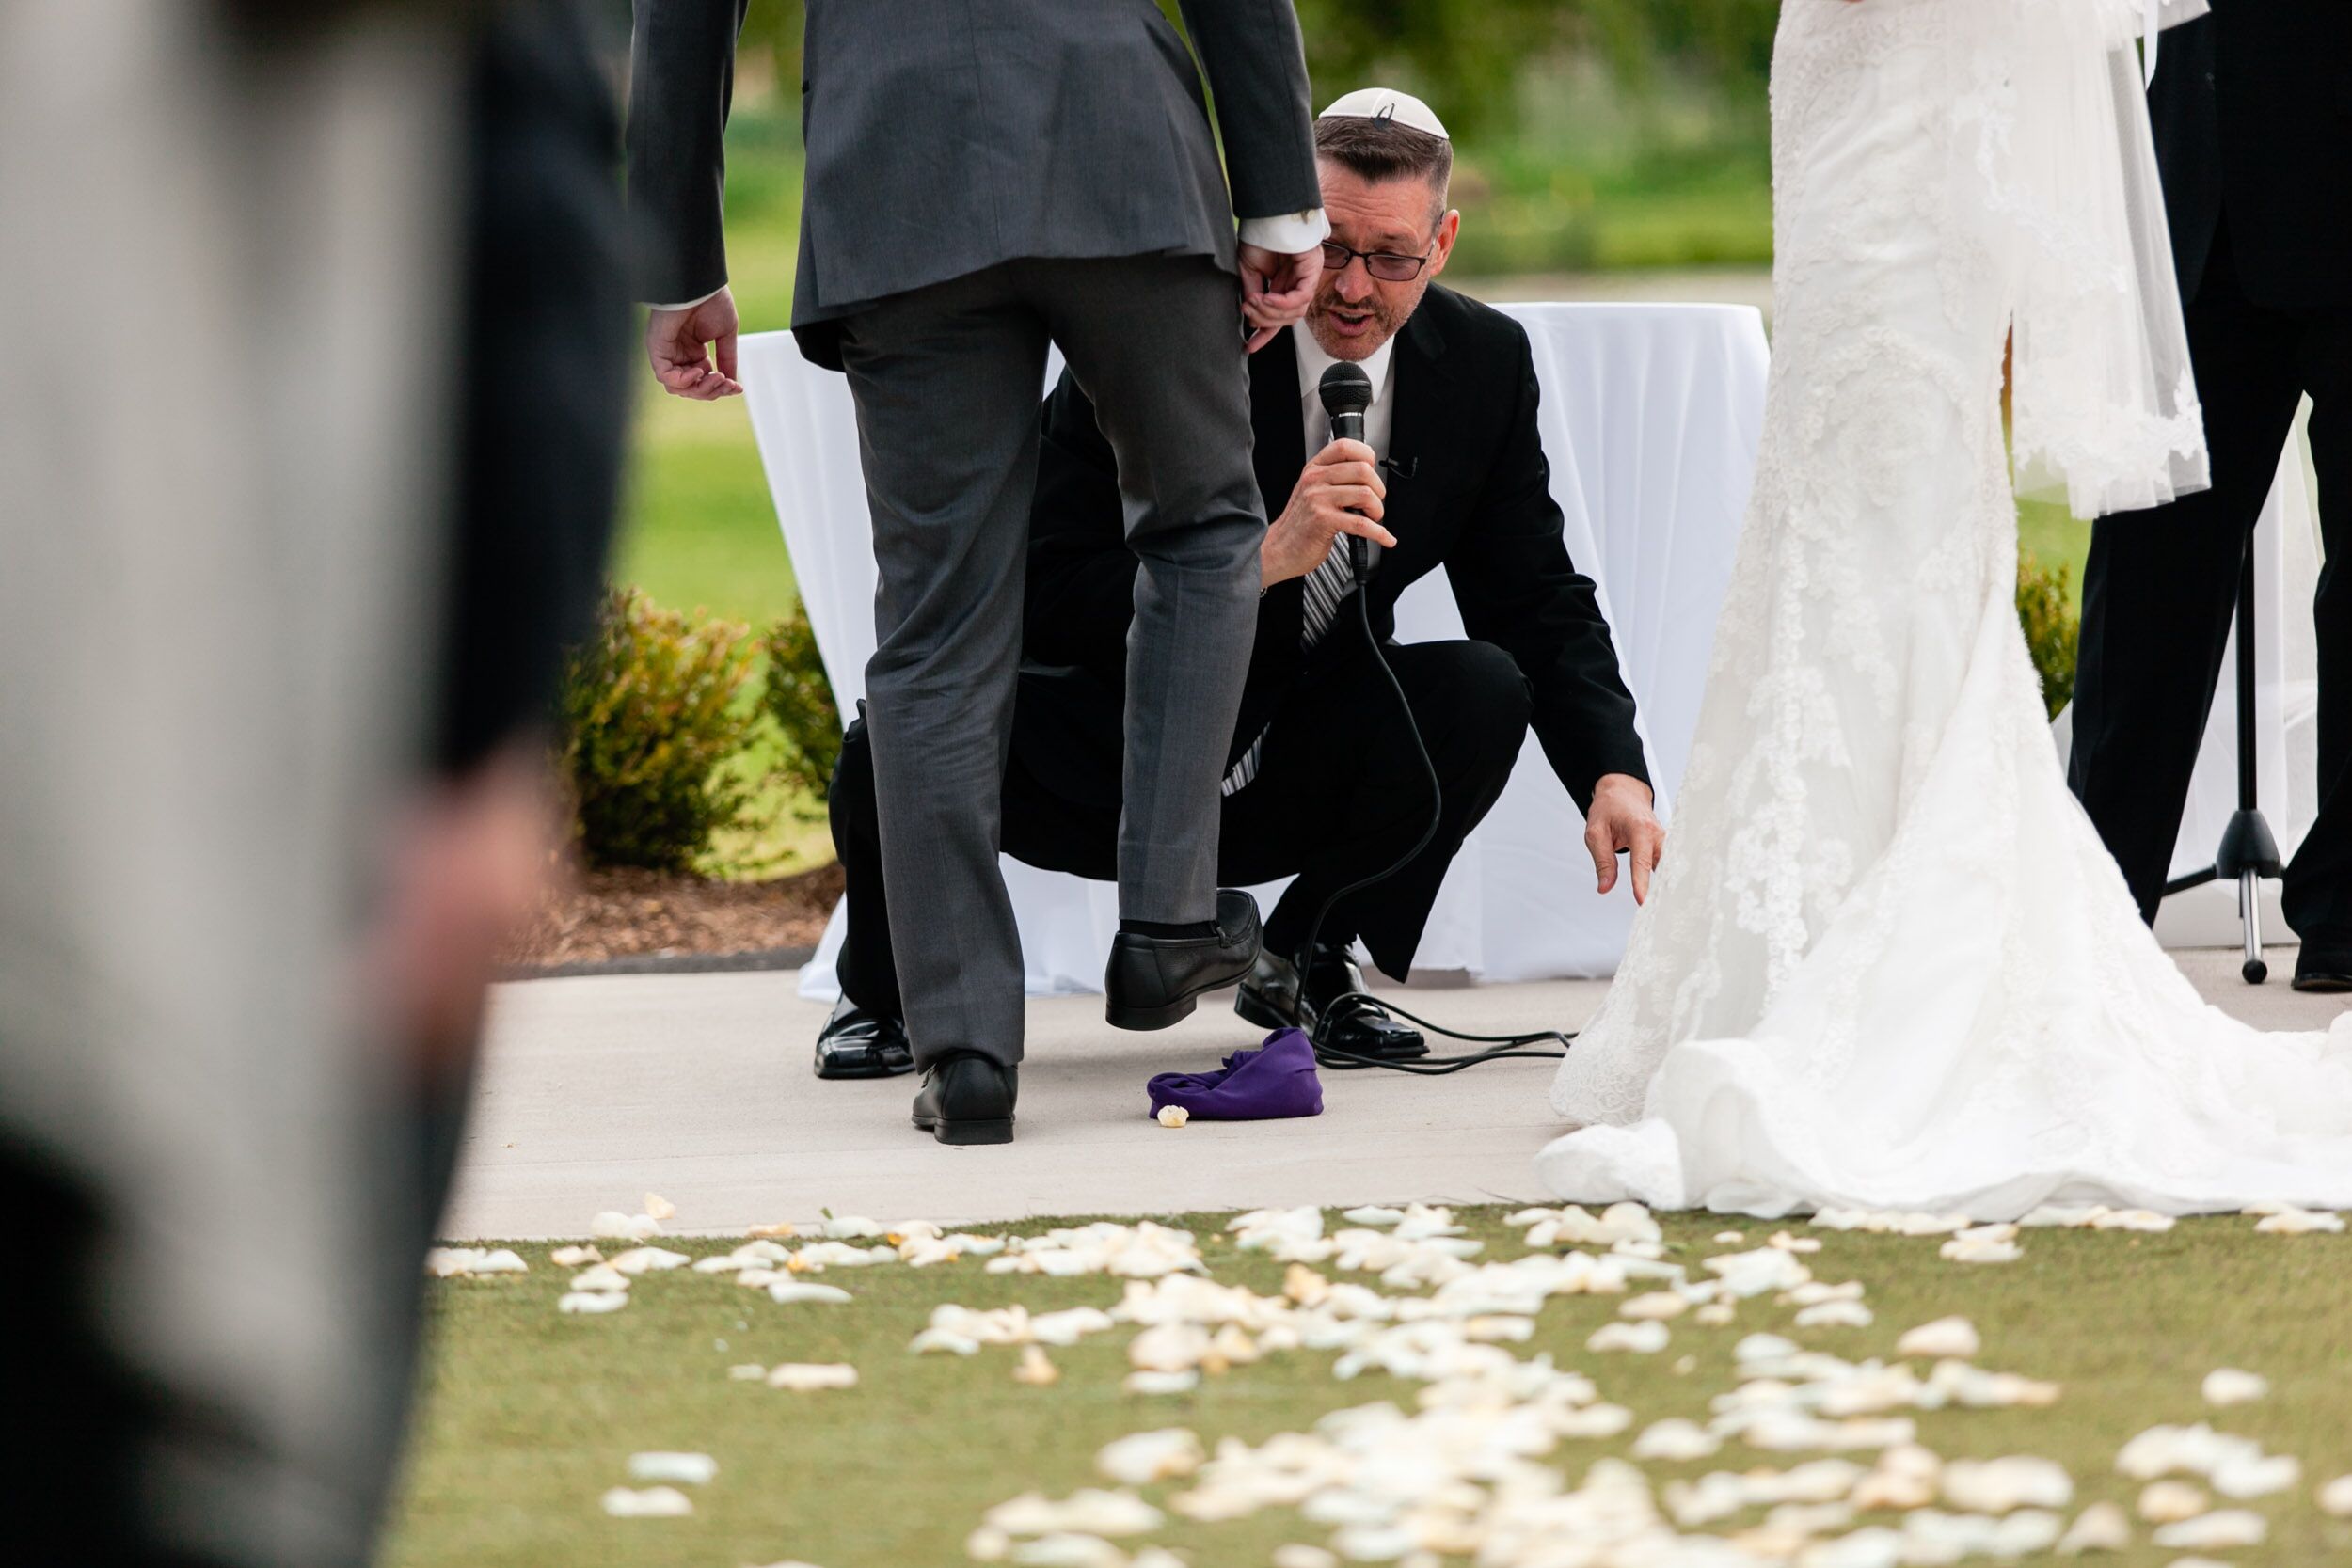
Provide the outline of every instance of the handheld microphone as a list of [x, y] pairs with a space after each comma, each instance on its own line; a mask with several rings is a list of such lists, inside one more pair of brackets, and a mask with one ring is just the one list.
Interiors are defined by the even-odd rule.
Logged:
[[[1374, 396], [1370, 378], [1360, 365], [1343, 361], [1332, 364], [1319, 379], [1318, 393], [1328, 417], [1333, 439], [1364, 440], [1365, 414]], [[1349, 535], [1349, 562], [1359, 583], [1369, 575], [1369, 545], [1359, 535]]]

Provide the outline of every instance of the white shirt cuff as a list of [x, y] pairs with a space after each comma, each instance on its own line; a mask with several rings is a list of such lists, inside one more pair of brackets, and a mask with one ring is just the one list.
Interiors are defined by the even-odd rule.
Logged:
[[1238, 241], [1283, 255], [1299, 255], [1320, 245], [1330, 234], [1330, 226], [1323, 210], [1318, 208], [1289, 214], [1242, 219], [1239, 227]]
[[648, 303], [647, 309], [657, 310], [679, 310], [690, 309], [714, 297], [719, 293], [724, 291], [727, 285], [723, 283], [720, 287], [716, 288], [703, 295], [677, 304]]

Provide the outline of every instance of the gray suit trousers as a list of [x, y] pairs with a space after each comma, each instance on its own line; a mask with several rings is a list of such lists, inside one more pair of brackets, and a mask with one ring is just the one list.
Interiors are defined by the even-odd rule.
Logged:
[[1233, 279], [1205, 255], [1016, 261], [882, 300], [845, 319], [840, 350], [857, 410], [878, 564], [877, 648], [866, 674], [884, 875], [898, 895], [889, 912], [916, 1063], [968, 1050], [1011, 1064], [1022, 1058], [1024, 970], [1017, 929], [999, 867], [1000, 798], [1022, 642], [1025, 569], [1047, 342], [1059, 344], [1118, 457], [1128, 542], [1139, 560], [1128, 662], [1119, 896], [1124, 917], [1165, 922], [1204, 921], [1214, 914], [1220, 780], [1254, 639], [1259, 548], [1266, 525], [1252, 469], [1248, 390]]

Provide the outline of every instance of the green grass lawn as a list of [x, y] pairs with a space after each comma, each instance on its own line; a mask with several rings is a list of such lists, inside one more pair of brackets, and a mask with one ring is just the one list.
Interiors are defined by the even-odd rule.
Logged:
[[[938, 1568], [965, 1561], [962, 1544], [986, 1509], [1031, 1488], [1057, 1498], [1100, 1479], [1091, 1457], [1114, 1437], [1171, 1425], [1257, 1443], [1336, 1410], [1390, 1400], [1410, 1410], [1419, 1386], [1379, 1373], [1336, 1382], [1330, 1353], [1279, 1353], [1173, 1398], [1124, 1394], [1126, 1327], [1049, 1353], [1063, 1376], [1050, 1388], [1016, 1385], [1013, 1350], [990, 1348], [968, 1359], [907, 1352], [935, 1305], [1106, 1307], [1120, 1300], [1119, 1279], [992, 1275], [971, 1259], [920, 1271], [896, 1265], [824, 1274], [857, 1297], [851, 1305], [775, 1306], [761, 1292], [686, 1271], [640, 1277], [629, 1308], [606, 1317], [559, 1317], [553, 1305], [568, 1275], [528, 1244], [529, 1276], [437, 1282], [431, 1288], [428, 1389], [388, 1559], [394, 1568], [536, 1568], [545, 1563], [751, 1565], [790, 1559], [826, 1568]], [[1632, 1433], [1669, 1415], [1706, 1419], [1709, 1399], [1732, 1388], [1732, 1347], [1743, 1335], [1769, 1330], [1852, 1361], [1888, 1355], [1904, 1329], [1957, 1312], [1974, 1320], [1985, 1340], [1978, 1365], [2062, 1384], [2052, 1408], [1919, 1413], [1919, 1441], [1949, 1459], [2032, 1452], [2063, 1463], [2076, 1480], [2076, 1503], [2134, 1500], [2140, 1488], [2113, 1471], [2117, 1449], [2149, 1425], [2206, 1420], [2302, 1461], [2302, 1483], [2249, 1506], [2270, 1519], [2269, 1542], [2231, 1560], [2293, 1566], [2352, 1560], [2352, 1523], [2317, 1513], [2313, 1489], [2352, 1465], [2352, 1344], [2343, 1327], [2352, 1291], [2352, 1237], [2273, 1237], [2234, 1217], [2185, 1222], [2163, 1235], [2028, 1230], [2022, 1262], [1972, 1266], [1940, 1259], [1936, 1241], [1819, 1231], [1823, 1250], [1804, 1259], [1819, 1280], [1864, 1280], [1878, 1321], [1868, 1328], [1791, 1328], [1792, 1308], [1763, 1295], [1740, 1304], [1735, 1326], [1704, 1329], [1678, 1318], [1663, 1354], [1592, 1354], [1583, 1341], [1614, 1314], [1617, 1297], [1553, 1298], [1519, 1358], [1549, 1353], [1636, 1415], [1628, 1436], [1564, 1443], [1546, 1459], [1576, 1482], [1595, 1457], [1627, 1452]], [[706, 1451], [720, 1466], [687, 1519], [610, 1519], [598, 1508], [636, 1450]], [[1262, 1565], [1279, 1543], [1325, 1541], [1329, 1529], [1279, 1509], [1235, 1522], [1201, 1526], [1177, 1517], [1146, 1539], [1174, 1547], [1198, 1568]], [[1282, 1265], [1231, 1246], [1217, 1216], [1168, 1221], [1197, 1231], [1215, 1278], [1270, 1295], [1281, 1290]], [[726, 1376], [733, 1363], [850, 1362], [863, 1381], [846, 1392], [790, 1394]], [[2222, 1365], [2266, 1375], [2268, 1398], [2217, 1413], [2201, 1402], [2201, 1379]], [[1758, 1452], [1732, 1441], [1708, 1462], [1644, 1464], [1653, 1481], [1815, 1457]], [[1664, 1220], [1674, 1257], [1697, 1268], [1723, 1219], [1687, 1215]], [[1521, 1237], [1486, 1209], [1460, 1213], [1495, 1259], [1520, 1256]], [[2135, 1550], [2097, 1560], [2151, 1568], [2185, 1555], [2153, 1547], [2136, 1521]], [[699, 1256], [732, 1242], [668, 1243]], [[1746, 1246], [1759, 1245], [1774, 1226], [1748, 1223]], [[1181, 1482], [1146, 1492], [1164, 1505]]]

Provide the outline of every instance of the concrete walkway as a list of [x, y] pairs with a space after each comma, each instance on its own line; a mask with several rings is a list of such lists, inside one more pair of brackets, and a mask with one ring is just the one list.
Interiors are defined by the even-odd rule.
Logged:
[[[1214, 998], [1182, 1026], [1156, 1035], [1126, 1035], [1104, 1026], [1098, 996], [1033, 1001], [1017, 1143], [1008, 1148], [948, 1149], [910, 1129], [905, 1117], [914, 1082], [819, 1083], [809, 1071], [811, 1043], [827, 1009], [795, 995], [796, 972], [586, 977], [503, 984], [493, 998], [485, 1069], [448, 1231], [456, 1238], [580, 1236], [600, 1209], [634, 1211], [649, 1190], [679, 1206], [673, 1228], [725, 1230], [834, 1212], [982, 1224], [1039, 1215], [1145, 1214], [1311, 1203], [1539, 1201], [1532, 1157], [1560, 1129], [1546, 1101], [1549, 1062], [1499, 1062], [1439, 1080], [1383, 1072], [1325, 1074], [1326, 1112], [1314, 1119], [1163, 1129], [1146, 1118], [1145, 1079], [1158, 1070], [1204, 1070], [1261, 1036]], [[1403, 1005], [1470, 1033], [1579, 1027], [1606, 989], [1597, 981], [1486, 987], [1417, 986], [1396, 992]], [[2274, 982], [2253, 989], [2238, 981], [2235, 954], [2217, 950], [2175, 954], [2209, 998], [2264, 1028], [2323, 1028], [2338, 1009], [2332, 999], [2291, 992], [2292, 948], [2274, 950]]]

